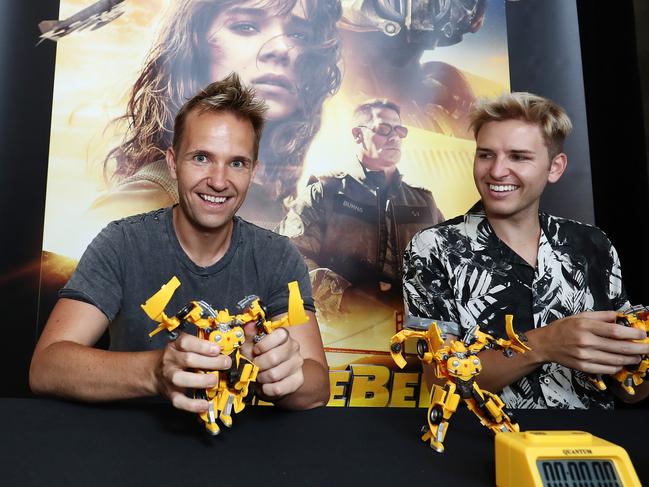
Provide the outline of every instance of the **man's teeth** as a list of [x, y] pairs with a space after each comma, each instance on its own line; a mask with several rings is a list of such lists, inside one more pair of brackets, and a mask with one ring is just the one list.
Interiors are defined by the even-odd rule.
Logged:
[[496, 185], [490, 184], [489, 187], [492, 191], [499, 192], [503, 192], [514, 191], [517, 187], [518, 186], [512, 185]]
[[209, 202], [214, 203], [223, 203], [226, 201], [226, 197], [220, 197], [203, 194], [200, 194], [201, 198]]

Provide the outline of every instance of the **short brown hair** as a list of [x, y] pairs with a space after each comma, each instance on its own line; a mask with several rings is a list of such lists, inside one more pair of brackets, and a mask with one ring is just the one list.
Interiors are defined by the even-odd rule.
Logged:
[[540, 128], [551, 159], [563, 151], [563, 143], [572, 129], [572, 123], [566, 112], [561, 106], [546, 98], [526, 92], [515, 92], [504, 94], [496, 98], [484, 99], [477, 101], [470, 115], [470, 127], [476, 138], [482, 126], [489, 122], [496, 121], [519, 120], [538, 125]]
[[238, 118], [250, 121], [254, 131], [254, 161], [258, 159], [259, 146], [265, 120], [265, 114], [268, 108], [266, 104], [262, 99], [257, 97], [254, 89], [244, 85], [236, 73], [232, 73], [224, 79], [211, 83], [183, 105], [178, 112], [175, 118], [172, 146], [175, 152], [178, 152], [184, 131], [186, 118], [191, 111], [196, 109], [202, 112], [229, 112]]
[[365, 102], [356, 107], [353, 114], [353, 120], [355, 125], [357, 125], [371, 121], [373, 115], [372, 110], [375, 109], [390, 109], [395, 111], [400, 117], [400, 106], [394, 102], [384, 98], [382, 99], [372, 99]]

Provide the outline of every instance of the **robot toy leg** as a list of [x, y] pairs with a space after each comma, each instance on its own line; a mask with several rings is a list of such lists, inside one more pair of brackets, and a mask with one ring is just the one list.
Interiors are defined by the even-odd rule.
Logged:
[[450, 418], [457, 409], [459, 402], [460, 396], [454, 392], [455, 388], [452, 383], [449, 383], [443, 388], [438, 385], [434, 385], [431, 394], [431, 399], [427, 414], [428, 424], [422, 428], [422, 441], [429, 441], [431, 448], [440, 453], [444, 451], [444, 447], [443, 442], [445, 438]]

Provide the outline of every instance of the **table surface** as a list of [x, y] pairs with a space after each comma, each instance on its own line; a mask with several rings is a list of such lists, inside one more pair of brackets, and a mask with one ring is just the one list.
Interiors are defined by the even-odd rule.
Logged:
[[[393, 485], [494, 486], [495, 482], [493, 435], [463, 408], [451, 420], [443, 454], [436, 453], [419, 439], [419, 430], [425, 420], [426, 409], [358, 408], [324, 408], [300, 412], [286, 412], [273, 407], [248, 407], [234, 418], [234, 426], [216, 437], [207, 436], [194, 415], [175, 410], [167, 404], [134, 402], [92, 405], [45, 399], [0, 399], [0, 413], [3, 421], [0, 430], [0, 482], [3, 486], [60, 485], [98, 486], [157, 485], [249, 485], [262, 481], [264, 485], [301, 486]], [[622, 446], [628, 451], [641, 481], [649, 485], [649, 426], [644, 409], [614, 411], [517, 411], [516, 416], [522, 429], [584, 430]]]

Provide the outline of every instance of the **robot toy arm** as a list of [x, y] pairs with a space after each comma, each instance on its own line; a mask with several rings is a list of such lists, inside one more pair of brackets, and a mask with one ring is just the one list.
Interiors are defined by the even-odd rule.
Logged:
[[486, 342], [485, 346], [489, 348], [498, 349], [502, 349], [505, 356], [510, 357], [515, 353], [524, 353], [530, 350], [529, 346], [526, 346], [527, 338], [524, 334], [515, 332], [513, 325], [513, 315], [505, 315], [506, 327], [506, 332], [509, 339], [494, 338], [493, 336], [479, 331], [478, 333], [484, 335]]
[[400, 368], [403, 368], [407, 363], [404, 357], [404, 343], [410, 338], [417, 338], [417, 354], [422, 363], [429, 364], [435, 360], [436, 354], [444, 342], [443, 338], [436, 323], [432, 322], [428, 331], [419, 331], [407, 329], [403, 329], [392, 337], [390, 344], [390, 352], [393, 359]]
[[176, 315], [168, 316], [163, 311], [171, 299], [176, 289], [180, 286], [180, 282], [176, 276], [173, 276], [167, 283], [162, 286], [160, 290], [148, 299], [141, 307], [151, 319], [160, 323], [154, 330], [149, 333], [149, 338], [164, 330], [167, 331], [171, 340], [175, 340], [186, 324], [190, 323], [198, 327], [204, 329], [209, 328], [209, 321], [205, 318], [208, 314], [199, 302], [193, 301], [181, 309]]
[[293, 281], [287, 284], [289, 289], [288, 314], [275, 321], [266, 321], [267, 311], [257, 296], [249, 296], [240, 302], [239, 306], [244, 309], [244, 313], [236, 317], [245, 323], [255, 322], [256, 329], [256, 333], [253, 339], [253, 343], [258, 343], [265, 336], [271, 333], [278, 328], [289, 326], [296, 326], [306, 323], [309, 319], [306, 313], [297, 281]]

